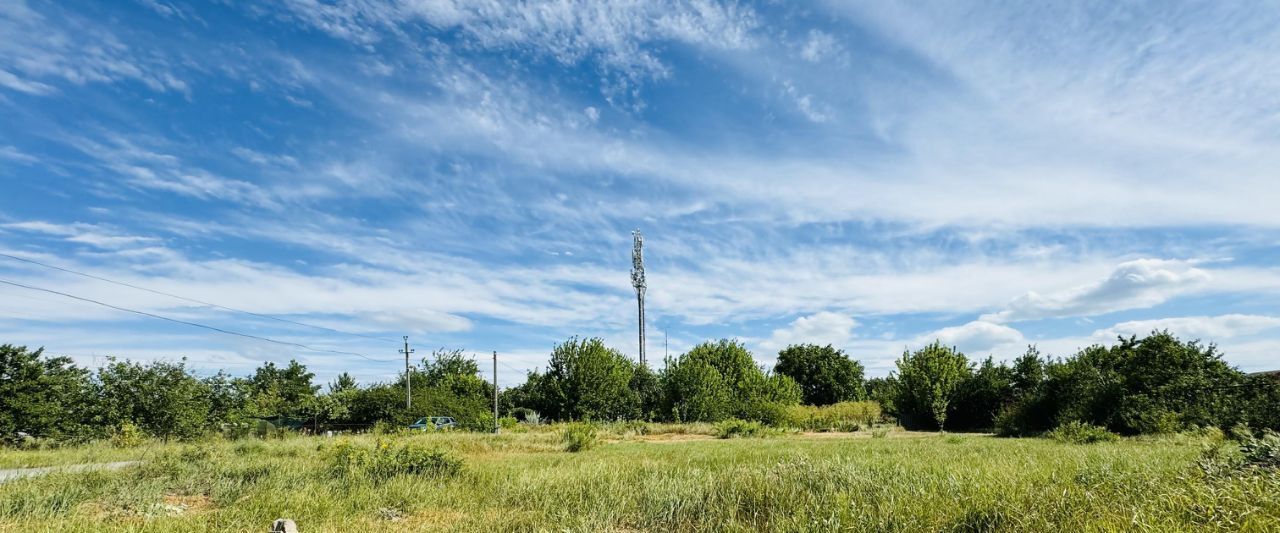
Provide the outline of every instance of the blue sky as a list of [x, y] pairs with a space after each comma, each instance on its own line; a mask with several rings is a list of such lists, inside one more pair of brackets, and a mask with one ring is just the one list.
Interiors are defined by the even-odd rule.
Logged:
[[915, 3], [511, 2], [398, 1], [233, 3], [176, 1], [14, 2], [0, 4], [0, 252], [221, 305], [366, 335], [362, 338], [258, 318], [1, 258], [0, 278], [189, 321], [392, 362], [283, 346], [147, 318], [15, 286], [0, 286], [0, 342], [41, 346], [93, 366], [110, 354], [144, 360], [188, 358], [198, 371], [247, 373], [263, 361], [303, 360], [324, 380], [345, 369], [367, 383], [394, 377], [399, 336], [409, 335], [420, 356], [439, 346], [501, 356], [500, 382], [518, 384], [524, 370], [544, 365], [551, 346], [573, 335], [599, 336], [628, 354], [636, 353], [634, 296], [629, 283], [630, 230], [647, 235], [649, 352], [660, 359], [665, 335], [673, 355], [707, 338], [739, 337], [765, 365], [789, 342], [833, 343], [882, 376], [902, 351], [938, 338], [976, 357], [1010, 358], [1032, 344], [1060, 357], [1086, 345], [1159, 328], [1220, 345], [1228, 361], [1248, 371], [1280, 366], [1280, 9], [1234, 2]]

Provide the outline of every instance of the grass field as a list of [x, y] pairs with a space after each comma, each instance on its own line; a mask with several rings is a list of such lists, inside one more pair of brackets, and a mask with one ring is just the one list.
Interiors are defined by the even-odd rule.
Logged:
[[[986, 436], [893, 432], [876, 439], [870, 434], [783, 434], [767, 438], [715, 439], [707, 426], [655, 426], [644, 436], [620, 428], [602, 430], [599, 444], [585, 452], [567, 453], [556, 430], [490, 435], [459, 433], [388, 437], [315, 438], [163, 445], [121, 450], [96, 448], [30, 452], [0, 451], [3, 468], [139, 458], [143, 465], [119, 471], [59, 473], [0, 484], [0, 531], [40, 531], [263, 531], [278, 517], [294, 518], [302, 531], [423, 530], [718, 531], [731, 530], [850, 531], [1280, 531], [1280, 474], [1273, 472], [1206, 478], [1195, 465], [1204, 442], [1188, 436], [1076, 445], [1041, 439], [1001, 439]], [[378, 447], [410, 444], [449, 450], [464, 461], [461, 471], [451, 475], [416, 474], [375, 478], [335, 475], [333, 458], [341, 441], [359, 447]]]

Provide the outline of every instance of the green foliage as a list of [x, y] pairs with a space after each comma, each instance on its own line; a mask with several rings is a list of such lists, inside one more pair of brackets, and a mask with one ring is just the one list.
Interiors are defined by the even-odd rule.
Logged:
[[763, 437], [767, 436], [771, 433], [767, 427], [761, 423], [756, 421], [749, 421], [737, 419], [729, 419], [717, 423], [715, 426], [715, 433], [717, 437], [722, 439], [756, 437]]
[[988, 357], [972, 373], [968, 378], [963, 380], [956, 391], [955, 398], [949, 405], [947, 419], [949, 430], [987, 430], [993, 427], [995, 419], [1003, 407], [1013, 400], [1016, 394], [1014, 383], [1015, 371], [1007, 366], [995, 363], [992, 357]]
[[886, 414], [895, 417], [899, 416], [897, 407], [898, 387], [898, 379], [893, 375], [883, 378], [873, 378], [866, 381], [866, 388], [868, 399], [878, 403]]
[[191, 439], [204, 434], [210, 427], [210, 391], [206, 384], [189, 373], [185, 366], [185, 361], [174, 363], [160, 361], [144, 364], [112, 359], [98, 374], [101, 420], [109, 427], [118, 427], [126, 423], [135, 424], [149, 435], [162, 439]]
[[866, 395], [863, 385], [863, 366], [850, 358], [842, 351], [835, 348], [831, 345], [821, 346], [810, 344], [790, 345], [779, 352], [778, 360], [774, 370], [778, 374], [790, 377], [797, 383], [801, 390], [803, 403], [813, 405], [825, 405], [848, 401], [855, 401], [865, 399]]
[[438, 478], [447, 478], [455, 476], [461, 472], [463, 465], [462, 460], [442, 450], [428, 448], [416, 442], [399, 443], [391, 440], [379, 439], [371, 448], [345, 441], [335, 445], [328, 455], [329, 471], [333, 477], [349, 481], [384, 481], [396, 476], [420, 476]]
[[612, 420], [636, 418], [640, 416], [641, 403], [638, 394], [632, 387], [632, 381], [637, 371], [636, 365], [616, 350], [608, 347], [598, 338], [582, 339], [574, 338], [554, 347], [546, 374], [530, 379], [537, 383], [536, 402], [532, 406], [545, 416], [555, 420]]
[[[1273, 398], [1267, 384], [1254, 388], [1245, 376], [1225, 363], [1213, 345], [1203, 346], [1197, 341], [1182, 341], [1167, 332], [1157, 331], [1144, 338], [1120, 338], [1118, 344], [1109, 347], [1097, 345], [1086, 348], [1064, 361], [1043, 363], [1044, 379], [1021, 393], [998, 418], [997, 428], [1002, 434], [1019, 435], [1033, 434], [1067, 422], [1076, 421], [1105, 427], [1120, 434], [1176, 433], [1189, 428], [1208, 426], [1225, 427], [1240, 421], [1266, 419]], [[1280, 392], [1276, 392], [1274, 405], [1280, 406]]]
[[597, 443], [597, 428], [594, 424], [585, 422], [575, 422], [566, 425], [561, 434], [561, 439], [566, 451], [571, 452], [579, 452], [588, 450], [594, 447]]
[[492, 433], [495, 427], [495, 421], [492, 412], [488, 411], [469, 417], [459, 421], [459, 427], [464, 430], [476, 432]]
[[664, 394], [664, 411], [677, 421], [700, 421], [713, 422], [732, 417], [757, 420], [775, 416], [779, 411], [776, 406], [799, 404], [802, 393], [799, 386], [789, 377], [781, 375], [769, 375], [756, 365], [752, 356], [740, 342], [727, 340], [702, 343], [668, 364], [663, 376]]
[[668, 364], [663, 377], [665, 410], [675, 420], [680, 422], [703, 421], [717, 421], [729, 417], [734, 409], [734, 394], [716, 368], [702, 360], [685, 360], [681, 359]]
[[130, 422], [126, 422], [114, 429], [109, 440], [112, 446], [118, 448], [133, 448], [142, 445], [145, 441], [145, 436], [139, 427]]
[[958, 397], [959, 388], [972, 374], [966, 356], [936, 342], [914, 352], [904, 353], [897, 363], [897, 396], [895, 401], [901, 423], [910, 428], [943, 429], [945, 424], [952, 401]]
[[[371, 432], [376, 435], [396, 435], [405, 434], [409, 432], [406, 425], [387, 420], [378, 420], [371, 426]], [[428, 424], [427, 431], [434, 431], [434, 427]]]
[[285, 368], [278, 367], [274, 362], [268, 362], [256, 369], [253, 375], [241, 383], [247, 402], [247, 409], [252, 416], [269, 417], [300, 418], [307, 417], [316, 393], [320, 387], [313, 384], [314, 374], [308, 371], [305, 366], [295, 360], [291, 360]]
[[826, 406], [793, 405], [788, 407], [785, 425], [799, 429], [811, 431], [857, 431], [865, 427], [869, 427], [880, 420], [882, 412], [878, 403], [869, 401], [843, 402]]
[[0, 346], [0, 443], [18, 444], [18, 431], [36, 439], [87, 440], [99, 435], [89, 424], [95, 399], [89, 372], [75, 366], [67, 357], [43, 357], [43, 349], [31, 351], [23, 347], [6, 344]]
[[519, 421], [515, 417], [507, 416], [498, 419], [498, 426], [502, 429], [511, 429], [515, 428], [519, 425]]
[[635, 395], [639, 405], [639, 420], [652, 420], [659, 417], [662, 409], [663, 399], [663, 389], [660, 376], [656, 374], [645, 365], [636, 365], [629, 386]]
[[1274, 470], [1280, 468], [1280, 433], [1265, 429], [1260, 436], [1248, 435], [1242, 437], [1239, 445], [1244, 465], [1248, 467], [1265, 468]]
[[1059, 426], [1047, 433], [1045, 437], [1061, 442], [1079, 444], [1088, 444], [1102, 442], [1113, 442], [1119, 440], [1119, 436], [1103, 427], [1072, 421]]
[[355, 379], [347, 372], [343, 372], [334, 381], [329, 384], [329, 389], [330, 393], [336, 393], [358, 389], [358, 385]]

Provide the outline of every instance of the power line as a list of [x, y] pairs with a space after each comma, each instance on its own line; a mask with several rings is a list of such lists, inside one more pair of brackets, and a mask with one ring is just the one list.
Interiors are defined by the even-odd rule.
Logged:
[[374, 362], [399, 362], [396, 360], [388, 360], [371, 358], [361, 353], [318, 348], [299, 343], [278, 340], [260, 336], [238, 332], [198, 323], [173, 318], [119, 306], [50, 289], [32, 286], [7, 280], [0, 279], [0, 283], [27, 289], [54, 294], [122, 311], [170, 322], [192, 326], [225, 334], [248, 338], [289, 346], [297, 347], [312, 351], [356, 356]]
[[135, 289], [206, 306], [281, 322], [346, 335], [382, 341], [392, 341], [390, 339], [357, 333], [344, 331], [328, 327], [301, 322], [235, 308], [169, 293], [78, 271], [56, 266], [25, 258], [4, 253], [0, 253], [0, 257], [3, 257], [47, 268]]

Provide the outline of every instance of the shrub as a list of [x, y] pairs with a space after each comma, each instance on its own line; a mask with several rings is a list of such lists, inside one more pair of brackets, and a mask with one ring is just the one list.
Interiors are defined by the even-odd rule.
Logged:
[[366, 479], [376, 481], [385, 480], [398, 475], [411, 475], [441, 478], [452, 477], [461, 471], [463, 464], [462, 460], [442, 450], [430, 449], [413, 442], [397, 445], [394, 441], [379, 439], [372, 448], [354, 445], [349, 442], [342, 442], [335, 446], [329, 456], [329, 472], [334, 477], [346, 480]]
[[118, 448], [131, 448], [139, 446], [145, 441], [145, 437], [141, 429], [137, 426], [129, 422], [125, 422], [113, 431], [110, 440], [112, 446]]
[[566, 451], [571, 452], [577, 452], [589, 450], [597, 444], [597, 428], [591, 423], [580, 422], [568, 424], [563, 431], [562, 438]]
[[747, 421], [736, 419], [729, 419], [716, 424], [715, 429], [717, 437], [723, 439], [746, 437], [762, 437], [767, 436], [768, 432], [767, 428], [759, 422], [753, 421]]
[[[378, 420], [372, 425], [371, 432], [376, 435], [393, 435], [407, 432], [407, 428], [394, 422], [387, 420]], [[434, 425], [428, 424], [426, 429], [430, 430], [434, 429]]]
[[516, 418], [511, 416], [507, 416], [498, 419], [499, 427], [503, 429], [512, 429], [518, 426], [519, 422]]
[[1102, 427], [1083, 423], [1078, 421], [1073, 421], [1061, 425], [1045, 434], [1046, 437], [1062, 442], [1081, 444], [1087, 444], [1101, 442], [1111, 442], [1119, 440], [1119, 436]]
[[1241, 440], [1240, 449], [1246, 466], [1276, 469], [1280, 469], [1280, 433], [1269, 430], [1265, 430], [1261, 436], [1249, 436]]

